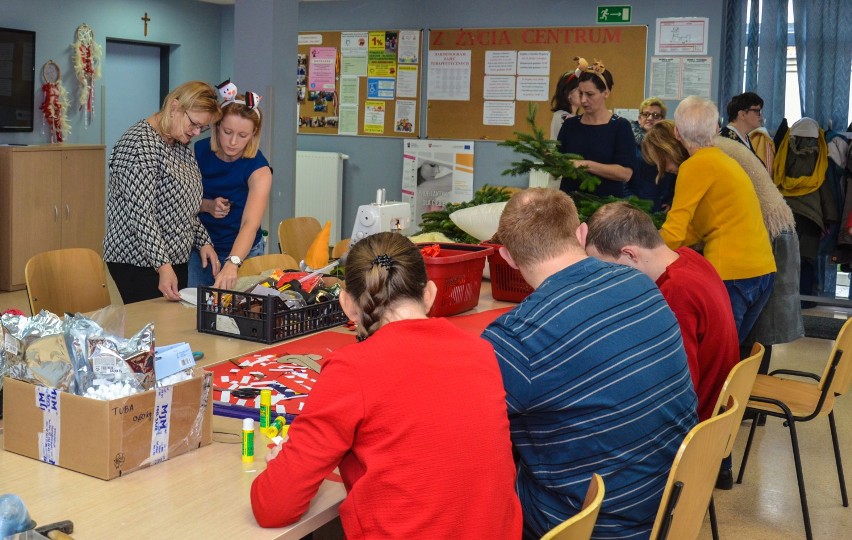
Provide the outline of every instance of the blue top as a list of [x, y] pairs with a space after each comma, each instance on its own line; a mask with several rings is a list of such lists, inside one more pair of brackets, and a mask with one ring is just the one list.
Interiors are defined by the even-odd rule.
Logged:
[[[210, 138], [195, 142], [195, 157], [202, 175], [203, 191], [203, 199], [212, 199], [222, 196], [231, 202], [229, 214], [220, 220], [205, 212], [199, 213], [199, 217], [211, 237], [215, 250], [220, 257], [229, 255], [238, 234], [249, 191], [248, 179], [256, 170], [270, 165], [259, 149], [254, 158], [241, 158], [232, 162], [226, 162], [217, 157], [210, 147]], [[260, 241], [261, 231], [259, 227], [252, 245]]]
[[482, 333], [495, 349], [506, 389], [512, 441], [519, 455], [517, 488], [524, 514], [525, 530], [540, 536], [581, 509], [592, 473], [602, 474], [607, 490], [594, 532], [594, 538], [649, 538], [673, 459], [687, 432], [697, 424], [697, 402], [677, 320], [653, 281], [635, 269], [588, 257], [549, 277], [516, 308], [500, 317]]
[[[630, 122], [614, 114], [608, 123], [599, 125], [587, 125], [581, 123], [582, 114], [565, 120], [558, 136], [561, 152], [579, 154], [585, 159], [605, 164], [617, 164], [631, 169], [635, 169], [635, 142]], [[594, 193], [601, 196], [611, 195], [622, 198], [629, 196], [624, 182], [601, 178], [601, 182]], [[563, 178], [560, 189], [567, 192], [579, 191], [579, 181]]]
[[655, 165], [646, 163], [641, 155], [641, 150], [638, 150], [636, 164], [633, 175], [627, 185], [628, 193], [639, 198], [653, 201], [653, 212], [662, 211], [664, 205], [670, 207], [673, 199], [676, 175], [665, 172], [657, 183], [656, 177], [658, 171]]

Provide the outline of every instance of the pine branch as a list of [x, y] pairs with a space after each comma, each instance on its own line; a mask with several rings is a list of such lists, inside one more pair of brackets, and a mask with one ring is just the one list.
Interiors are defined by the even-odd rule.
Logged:
[[532, 135], [515, 131], [516, 140], [507, 140], [497, 144], [512, 148], [515, 152], [532, 157], [532, 160], [524, 158], [520, 161], [512, 162], [512, 167], [503, 171], [502, 175], [511, 175], [515, 176], [527, 173], [532, 170], [541, 170], [554, 176], [572, 179], [580, 182], [580, 190], [593, 192], [600, 183], [600, 179], [588, 172], [588, 167], [576, 167], [573, 162], [583, 157], [577, 154], [563, 154], [559, 149], [559, 143], [546, 138], [543, 130], [536, 125], [535, 118], [537, 111], [537, 104], [530, 102], [526, 119], [532, 130]]

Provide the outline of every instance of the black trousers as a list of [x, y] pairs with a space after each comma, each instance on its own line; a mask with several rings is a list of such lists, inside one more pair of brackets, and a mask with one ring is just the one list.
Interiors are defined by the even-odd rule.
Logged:
[[[107, 262], [107, 266], [121, 296], [123, 302], [127, 304], [155, 298], [163, 296], [159, 290], [159, 275], [153, 267], [141, 267], [123, 263]], [[172, 265], [178, 279], [178, 288], [182, 289], [187, 286], [188, 276], [188, 263]]]

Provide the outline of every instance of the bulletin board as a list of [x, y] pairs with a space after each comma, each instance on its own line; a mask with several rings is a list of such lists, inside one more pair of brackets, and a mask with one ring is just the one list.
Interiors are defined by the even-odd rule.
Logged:
[[[530, 100], [539, 104], [535, 124], [548, 133], [551, 120], [550, 101], [561, 74], [576, 68], [574, 56], [584, 57], [589, 63], [599, 59], [612, 74], [615, 83], [606, 104], [610, 109], [623, 108], [637, 109], [644, 98], [648, 26], [590, 26], [586, 27], [518, 28], [430, 29], [428, 33], [428, 50], [422, 64], [428, 69], [427, 84], [427, 138], [494, 140], [514, 139], [514, 131], [532, 133], [526, 119]], [[485, 99], [486, 75], [488, 79], [489, 99]], [[469, 89], [468, 99], [446, 99], [464, 97], [466, 85]], [[465, 75], [465, 67], [469, 67], [469, 84]], [[514, 112], [513, 125], [506, 125]]]
[[309, 134], [402, 137], [419, 137], [422, 30], [383, 30], [379, 31], [345, 31], [305, 32], [299, 34], [297, 76], [298, 134]]

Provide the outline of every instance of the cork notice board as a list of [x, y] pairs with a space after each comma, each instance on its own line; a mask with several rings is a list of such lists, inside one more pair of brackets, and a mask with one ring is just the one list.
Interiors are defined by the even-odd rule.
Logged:
[[298, 133], [403, 137], [419, 137], [420, 129], [419, 124], [422, 30], [379, 30], [378, 31], [306, 32], [299, 34], [297, 79], [298, 121]]
[[[521, 28], [431, 29], [428, 34], [428, 53], [423, 63], [427, 68], [427, 138], [494, 140], [512, 139], [515, 131], [531, 133], [526, 117], [530, 100], [538, 104], [536, 125], [548, 132], [551, 119], [550, 102], [560, 75], [575, 68], [574, 56], [584, 57], [591, 63], [596, 59], [602, 61], [613, 76], [614, 85], [607, 103], [609, 108], [637, 108], [644, 98], [647, 26], [590, 26], [586, 27]], [[487, 75], [489, 99], [485, 99]]]

